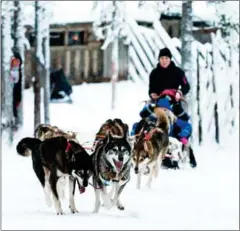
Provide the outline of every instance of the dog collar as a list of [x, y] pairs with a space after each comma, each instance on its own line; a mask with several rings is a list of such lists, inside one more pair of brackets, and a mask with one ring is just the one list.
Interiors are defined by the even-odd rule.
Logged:
[[99, 178], [105, 187], [106, 186], [110, 186], [110, 181], [104, 179], [101, 175], [102, 174], [99, 174]]

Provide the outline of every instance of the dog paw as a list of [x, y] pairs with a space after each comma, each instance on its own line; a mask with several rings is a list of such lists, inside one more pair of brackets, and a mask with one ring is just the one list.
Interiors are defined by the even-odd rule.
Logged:
[[57, 215], [64, 215], [64, 213], [62, 209], [60, 208], [56, 208]]
[[94, 208], [93, 213], [98, 213], [99, 211], [99, 209], [95, 209]]
[[120, 210], [124, 210], [126, 208], [123, 206], [118, 206], [116, 207]]
[[124, 210], [125, 209], [123, 205], [121, 203], [117, 203], [117, 208], [120, 210]]
[[64, 215], [65, 214], [62, 210], [61, 212], [57, 212], [57, 215]]
[[74, 213], [72, 214], [77, 213], [80, 212], [75, 208], [70, 208], [71, 213]]

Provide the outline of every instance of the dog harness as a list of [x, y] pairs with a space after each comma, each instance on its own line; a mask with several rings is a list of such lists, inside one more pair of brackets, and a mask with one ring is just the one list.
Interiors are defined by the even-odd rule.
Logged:
[[152, 137], [152, 136], [157, 130], [158, 129], [154, 128], [145, 133], [144, 139], [145, 141], [149, 141]]
[[65, 152], [68, 152], [70, 150], [71, 146], [70, 142], [67, 141], [67, 146], [65, 150]]

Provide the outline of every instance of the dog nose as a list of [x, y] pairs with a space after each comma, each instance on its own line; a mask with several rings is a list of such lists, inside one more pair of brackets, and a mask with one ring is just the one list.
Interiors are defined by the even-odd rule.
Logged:
[[83, 181], [83, 186], [86, 187], [88, 186], [88, 181], [86, 180]]
[[134, 170], [137, 175], [139, 171], [138, 167], [135, 167]]
[[123, 161], [123, 156], [121, 155], [118, 157], [119, 161]]

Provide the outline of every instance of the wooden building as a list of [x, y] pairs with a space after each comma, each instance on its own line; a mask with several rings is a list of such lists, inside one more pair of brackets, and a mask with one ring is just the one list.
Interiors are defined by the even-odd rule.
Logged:
[[[57, 63], [60, 61], [67, 77], [72, 85], [79, 84], [86, 82], [101, 82], [108, 81], [111, 77], [111, 43], [106, 50], [102, 50], [101, 47], [104, 41], [97, 41], [92, 30], [92, 22], [78, 22], [80, 23], [51, 24], [50, 29], [50, 41], [51, 63], [51, 69], [55, 68]], [[127, 58], [128, 52], [128, 48], [120, 39], [119, 44], [119, 80], [127, 79], [128, 74], [127, 70], [128, 66], [128, 62]], [[27, 85], [31, 84], [31, 76], [33, 76], [33, 59], [31, 59], [31, 55], [27, 54], [25, 63], [26, 67], [26, 77]], [[33, 50], [34, 48], [34, 38], [31, 26], [26, 26], [26, 36], [29, 40]]]

